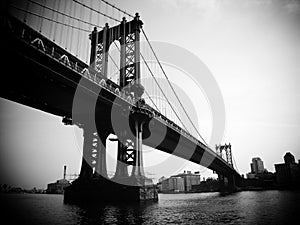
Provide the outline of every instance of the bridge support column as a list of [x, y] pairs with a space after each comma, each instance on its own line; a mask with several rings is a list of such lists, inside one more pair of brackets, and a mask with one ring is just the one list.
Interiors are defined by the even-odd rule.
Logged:
[[135, 164], [133, 167], [131, 176], [141, 181], [142, 178], [143, 180], [145, 176], [143, 164], [142, 143], [143, 126], [143, 122], [141, 122], [137, 120], [136, 122], [135, 120], [135, 126], [136, 138], [135, 142], [136, 150], [136, 157]]
[[218, 174], [218, 179], [220, 192], [224, 192], [226, 186], [225, 182], [225, 178], [224, 175], [220, 174]]
[[118, 141], [118, 145], [117, 162], [116, 171], [113, 179], [120, 179], [127, 178], [129, 177], [128, 172], [127, 166], [129, 166], [125, 163], [126, 159], [126, 149], [125, 144], [124, 146], [126, 132], [125, 131], [121, 133]]
[[228, 185], [229, 189], [233, 192], [237, 191], [236, 181], [234, 175], [230, 175], [228, 178]]
[[79, 178], [82, 179], [91, 179], [93, 174], [92, 161], [92, 157], [93, 139], [95, 134], [96, 133], [91, 130], [87, 128], [83, 128], [83, 134], [84, 138], [83, 147], [83, 152], [81, 168]]
[[220, 191], [222, 193], [227, 193], [236, 192], [237, 190], [237, 188], [234, 175], [231, 175], [225, 176], [221, 174], [218, 174], [218, 176]]
[[109, 177], [107, 175], [106, 157], [106, 141], [107, 135], [103, 133], [98, 133], [97, 153], [97, 157], [95, 169], [95, 176], [97, 177], [101, 176], [105, 178]]

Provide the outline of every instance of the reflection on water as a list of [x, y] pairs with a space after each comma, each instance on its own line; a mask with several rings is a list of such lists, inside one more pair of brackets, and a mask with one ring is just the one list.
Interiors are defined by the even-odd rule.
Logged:
[[7, 218], [12, 224], [16, 223], [21, 224], [168, 224], [270, 224], [294, 224], [293, 219], [299, 219], [295, 217], [299, 214], [300, 191], [262, 191], [260, 192], [240, 192], [225, 196], [221, 196], [217, 193], [175, 194], [159, 194], [159, 203], [139, 204], [117, 204], [86, 206], [82, 206], [63, 204], [63, 195], [57, 195], [12, 194], [4, 194], [0, 195], [1, 207], [1, 218]]

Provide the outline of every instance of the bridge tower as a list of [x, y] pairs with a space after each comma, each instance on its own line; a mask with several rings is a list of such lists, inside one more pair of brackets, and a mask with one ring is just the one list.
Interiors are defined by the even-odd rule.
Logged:
[[[119, 82], [120, 92], [130, 95], [135, 100], [135, 104], [130, 110], [128, 118], [127, 117], [129, 126], [121, 126], [116, 130], [112, 130], [117, 137], [114, 141], [118, 141], [117, 165], [114, 177], [110, 180], [108, 179], [106, 165], [106, 153], [105, 142], [108, 135], [105, 127], [97, 127], [96, 130], [84, 124], [82, 127], [84, 131], [84, 144], [82, 164], [79, 178], [77, 183], [81, 180], [84, 182], [77, 185], [78, 192], [85, 190], [93, 193], [95, 199], [97, 195], [101, 199], [112, 198], [121, 200], [123, 199], [136, 201], [145, 200], [158, 200], [157, 192], [151, 180], [145, 177], [143, 165], [142, 145], [142, 141], [144, 134], [144, 128], [152, 117], [152, 113], [140, 109], [143, 102], [142, 96], [144, 92], [144, 88], [140, 82], [140, 33], [143, 23], [139, 18], [138, 12], [132, 21], [128, 21], [124, 18], [118, 26], [111, 27], [106, 23], [104, 28], [99, 32], [95, 27], [90, 35], [91, 45], [90, 67], [96, 71], [96, 79], [107, 79], [108, 57], [110, 47], [114, 41], [118, 41], [120, 45], [120, 69]], [[132, 165], [132, 171], [130, 175], [128, 173], [128, 166]], [[65, 198], [70, 195], [71, 191], [67, 191]], [[112, 118], [104, 118], [109, 120]], [[73, 187], [74, 191], [77, 188]]]
[[[235, 177], [232, 175], [226, 175], [219, 173], [218, 174], [218, 178], [221, 192], [228, 192], [235, 191], [236, 189], [236, 184]], [[225, 158], [226, 161], [229, 166], [233, 168], [232, 152], [231, 147], [232, 147], [230, 143], [228, 144], [225, 143], [224, 145], [216, 145], [215, 150], [216, 148], [216, 153], [222, 158], [224, 158], [223, 156], [223, 152], [225, 152]]]
[[[107, 77], [108, 55], [110, 47], [114, 41], [118, 41], [120, 45], [120, 68], [119, 85], [122, 91], [132, 96], [136, 99], [136, 103], [140, 102], [144, 91], [144, 89], [140, 82], [140, 30], [142, 27], [143, 23], [139, 18], [138, 12], [132, 21], [126, 22], [125, 16], [119, 25], [110, 28], [107, 23], [101, 32], [94, 29], [91, 35], [91, 52], [90, 63], [93, 69], [95, 69], [100, 76], [108, 78]], [[128, 130], [122, 130], [118, 132], [118, 160], [114, 179], [121, 179], [129, 177], [127, 169], [127, 165], [133, 165], [132, 177], [137, 176], [144, 176], [142, 160], [142, 131], [144, 122], [140, 120], [140, 116], [134, 116], [134, 140], [126, 135], [131, 132]], [[127, 145], [131, 142], [131, 148]]]
[[219, 156], [223, 158], [223, 151], [225, 151], [226, 160], [229, 165], [233, 168], [232, 152], [231, 148], [231, 144], [229, 142], [228, 146], [226, 143], [223, 145], [216, 145], [216, 151]]

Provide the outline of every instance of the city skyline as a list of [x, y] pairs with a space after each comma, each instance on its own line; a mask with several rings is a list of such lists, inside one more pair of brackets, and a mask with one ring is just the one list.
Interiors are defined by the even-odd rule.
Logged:
[[[300, 159], [297, 160], [291, 152], [286, 152], [282, 158], [282, 162], [273, 163], [274, 169], [273, 171], [266, 170], [268, 169], [264, 167], [263, 160], [262, 160], [258, 157], [253, 157], [249, 164], [249, 171], [244, 174], [241, 174], [242, 176], [247, 175], [252, 173], [253, 174], [264, 173], [266, 172], [275, 174], [276, 172], [276, 164], [285, 163], [296, 163], [300, 162]], [[169, 177], [165, 177], [163, 174], [161, 177], [157, 177], [155, 178], [156, 182], [161, 183], [162, 181], [163, 180], [168, 179], [175, 176], [175, 177], [180, 175], [181, 174], [196, 174], [200, 176], [201, 176], [201, 180], [203, 180], [213, 178], [213, 176], [210, 176], [206, 177], [201, 174], [199, 170], [195, 171], [187, 170], [183, 170], [176, 174], [172, 174], [171, 173]], [[72, 181], [78, 177], [80, 173], [71, 173], [67, 172], [67, 165], [63, 165], [63, 172], [61, 177], [57, 176], [57, 181], [60, 180], [65, 180]], [[258, 167], [257, 162], [257, 160], [261, 162], [263, 164], [260, 164], [262, 169], [258, 170], [260, 171], [256, 171], [254, 170], [252, 165], [256, 163], [256, 167]], [[12, 186], [13, 188], [23, 188], [25, 187], [19, 186]], [[29, 188], [36, 188], [36, 184], [31, 187], [26, 187]], [[246, 179], [252, 179], [255, 177], [249, 177]], [[9, 183], [5, 183], [5, 184], [6, 185], [11, 186], [10, 184]], [[39, 187], [39, 189], [44, 190], [43, 187]], [[110, 176], [114, 175], [112, 173], [108, 175]], [[4, 185], [4, 184], [4, 183], [0, 183], [2, 185]], [[288, 156], [287, 159], [284, 157]]]
[[[221, 144], [231, 142], [233, 154], [239, 171], [242, 175], [248, 172], [251, 158], [258, 156], [266, 162], [265, 167], [270, 171], [274, 171], [274, 164], [282, 161], [283, 155], [287, 152], [291, 152], [295, 155], [296, 159], [300, 159], [300, 147], [298, 141], [300, 132], [299, 103], [299, 70], [297, 64], [299, 57], [300, 44], [297, 38], [300, 33], [295, 20], [299, 18], [299, 4], [289, 2], [284, 4], [277, 1], [267, 1], [252, 3], [233, 6], [228, 0], [227, 4], [217, 1], [198, 3], [194, 1], [165, 1], [161, 4], [157, 1], [153, 0], [148, 2], [144, 1], [139, 2], [131, 1], [124, 3], [120, 1], [114, 2], [122, 8], [129, 8], [139, 12], [144, 23], [145, 29], [152, 40], [173, 43], [191, 51], [205, 63], [212, 72], [219, 85], [223, 95], [226, 109], [226, 131]], [[67, 165], [71, 174], [79, 172], [81, 161], [80, 151], [83, 140], [74, 137], [74, 130], [81, 136], [82, 132], [78, 128], [68, 127], [63, 125], [60, 118], [1, 99], [1, 177], [6, 177], [10, 174], [21, 181], [27, 186], [26, 182], [36, 182], [38, 187], [48, 182], [56, 180], [61, 171], [62, 165]], [[201, 101], [200, 106], [206, 107], [205, 117], [200, 110], [197, 110], [200, 132], [206, 140], [210, 140], [210, 122], [209, 107]], [[177, 170], [199, 170], [199, 166], [191, 163], [183, 162], [184, 167]], [[181, 28], [190, 23], [195, 23], [195, 29], [189, 29], [184, 32], [180, 32]], [[177, 21], [177, 27], [174, 27], [174, 20], [179, 14], [183, 20]], [[155, 20], [150, 15], [155, 8], [157, 15]], [[156, 157], [167, 157], [165, 154], [157, 151]], [[188, 97], [198, 103], [194, 96], [187, 91]], [[176, 74], [177, 80], [171, 80], [177, 84], [183, 83]], [[145, 164], [154, 162], [145, 157]], [[174, 68], [167, 68], [167, 72], [174, 72]], [[205, 170], [201, 169], [204, 174], [211, 174]], [[278, 15], [278, 9], [283, 11]], [[168, 32], [162, 27], [168, 27]]]

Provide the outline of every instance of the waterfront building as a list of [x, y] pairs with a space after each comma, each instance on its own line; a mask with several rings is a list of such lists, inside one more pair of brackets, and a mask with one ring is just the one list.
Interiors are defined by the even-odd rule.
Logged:
[[173, 182], [174, 186], [174, 192], [184, 192], [185, 190], [185, 186], [184, 179], [180, 177], [172, 177]]
[[64, 192], [64, 188], [68, 187], [71, 183], [66, 179], [66, 166], [64, 166], [63, 175], [63, 179], [57, 180], [57, 181], [53, 183], [49, 183], [47, 186], [47, 188], [46, 193], [53, 194], [63, 194]]
[[279, 164], [275, 164], [276, 178], [277, 184], [280, 186], [290, 186], [299, 185], [300, 183], [300, 171], [299, 166], [295, 161], [295, 159], [293, 155], [289, 152], [287, 152], [284, 157], [284, 163]]
[[195, 185], [199, 185], [200, 183], [200, 174], [199, 172], [191, 173], [191, 171], [184, 171], [184, 173], [179, 173], [181, 174], [174, 175], [169, 178], [165, 179], [161, 179], [161, 182], [158, 183], [161, 192], [188, 192], [192, 191], [192, 186]]
[[184, 179], [180, 177], [173, 177], [173, 176], [169, 178], [162, 181], [161, 184], [161, 191], [164, 192], [184, 192], [185, 190]]
[[189, 171], [184, 171], [184, 173], [179, 174], [172, 177], [180, 177], [184, 179], [184, 188], [185, 192], [188, 192], [192, 190], [192, 186], [195, 185], [199, 185], [200, 183], [200, 174], [197, 172], [194, 173], [194, 174]]
[[64, 188], [70, 185], [70, 182], [68, 180], [64, 179], [59, 179], [61, 180], [58, 180], [54, 183], [49, 183], [47, 186], [47, 188], [46, 193], [53, 194], [63, 194], [64, 192]]

